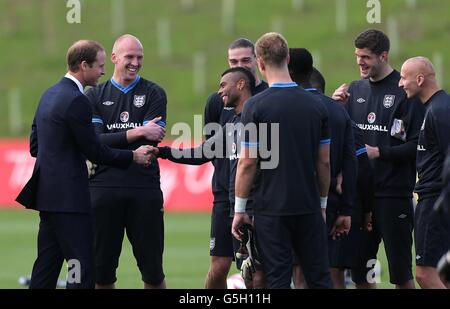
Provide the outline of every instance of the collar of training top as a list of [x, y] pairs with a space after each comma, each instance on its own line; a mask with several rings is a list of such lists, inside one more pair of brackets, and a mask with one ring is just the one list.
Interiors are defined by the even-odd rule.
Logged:
[[271, 88], [281, 88], [294, 87], [298, 86], [298, 84], [294, 82], [275, 82], [270, 85]]
[[111, 77], [111, 82], [115, 87], [121, 91], [121, 92], [126, 93], [130, 92], [137, 84], [140, 80], [140, 76], [138, 75], [134, 81], [129, 85], [125, 87], [117, 82], [112, 78]]

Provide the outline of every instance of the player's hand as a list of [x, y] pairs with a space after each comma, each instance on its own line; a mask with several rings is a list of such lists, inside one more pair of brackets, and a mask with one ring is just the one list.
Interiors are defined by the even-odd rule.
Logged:
[[345, 236], [349, 233], [351, 226], [351, 218], [350, 216], [346, 216], [340, 215], [336, 220], [331, 230], [330, 235], [331, 235], [333, 240], [339, 239], [340, 237]]
[[234, 215], [231, 232], [232, 232], [232, 234], [237, 240], [242, 241], [241, 236], [242, 234], [240, 230], [239, 232], [239, 227], [244, 224], [252, 224], [251, 220], [247, 214], [245, 213], [235, 213]]
[[159, 149], [156, 147], [152, 147], [150, 151], [150, 155], [151, 154], [153, 158], [158, 158], [159, 154]]
[[366, 144], [365, 147], [366, 145], [367, 154], [368, 158], [372, 160], [372, 159], [376, 159], [376, 158], [380, 157], [379, 147], [374, 147]]
[[88, 178], [90, 178], [94, 175], [96, 171], [97, 165], [88, 160], [86, 160], [86, 164], [88, 173]]
[[165, 128], [157, 124], [162, 118], [163, 117], [156, 117], [145, 125], [140, 127], [139, 126], [140, 134], [141, 136], [146, 139], [150, 141], [161, 142], [165, 135]]
[[342, 195], [343, 191], [342, 188], [343, 178], [342, 173], [339, 173], [336, 178], [336, 188], [335, 188], [337, 193], [341, 195]]
[[148, 145], [145, 145], [141, 146], [137, 149], [133, 151], [133, 161], [137, 163], [145, 166], [149, 166], [151, 163], [152, 158], [153, 160], [152, 152], [152, 148], [155, 148], [153, 147]]
[[344, 83], [340, 87], [335, 90], [332, 96], [332, 98], [336, 101], [343, 103], [346, 103], [349, 97], [350, 97], [350, 93], [348, 91], [348, 85]]
[[370, 213], [366, 213], [364, 217], [364, 224], [363, 226], [366, 231], [371, 232], [373, 229], [373, 225], [372, 212], [368, 212]]

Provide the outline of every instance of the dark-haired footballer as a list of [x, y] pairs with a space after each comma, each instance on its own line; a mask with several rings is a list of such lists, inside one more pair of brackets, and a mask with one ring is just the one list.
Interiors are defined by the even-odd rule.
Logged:
[[[211, 217], [210, 246], [211, 265], [205, 283], [206, 288], [226, 288], [226, 278], [232, 262], [233, 257], [232, 238], [229, 232], [229, 228], [228, 224], [230, 211], [228, 183], [230, 178], [228, 159], [217, 158], [213, 160], [214, 170], [212, 185], [214, 199]], [[251, 94], [256, 94], [266, 89], [268, 85], [265, 81], [260, 80], [256, 72], [257, 68], [256, 59], [253, 42], [245, 38], [239, 38], [234, 41], [228, 46], [227, 55], [228, 64], [230, 68], [241, 67], [245, 68], [251, 72], [255, 79], [255, 86]], [[233, 108], [225, 106], [222, 99], [218, 93], [214, 92], [209, 97], [205, 106], [204, 115], [204, 122], [205, 126], [212, 123], [217, 123], [221, 126], [231, 122], [235, 114]], [[213, 136], [214, 132], [207, 134], [206, 138]]]
[[[196, 148], [184, 149], [177, 149], [166, 147], [158, 147], [158, 156], [176, 163], [199, 165], [210, 161], [225, 160], [229, 163], [218, 171], [225, 171], [228, 173], [217, 173], [216, 176], [220, 176], [221, 181], [228, 176], [228, 182], [224, 183], [222, 187], [229, 193], [227, 208], [225, 202], [219, 213], [213, 209], [211, 232], [212, 236], [211, 243], [215, 253], [213, 260], [227, 261], [227, 267], [220, 270], [226, 274], [223, 274], [225, 287], [226, 287], [226, 277], [229, 271], [230, 265], [233, 259], [235, 253], [239, 247], [239, 243], [231, 236], [231, 227], [232, 219], [230, 203], [231, 199], [231, 191], [234, 195], [235, 166], [237, 161], [236, 150], [237, 140], [237, 126], [240, 122], [240, 115], [245, 101], [251, 96], [254, 89], [255, 79], [252, 73], [248, 70], [242, 67], [236, 67], [226, 70], [222, 75], [218, 94], [221, 99], [225, 107], [232, 109], [235, 114], [231, 120], [223, 125], [222, 131], [218, 132]], [[262, 272], [257, 272], [253, 277], [252, 281], [246, 281], [247, 288], [260, 288], [264, 287], [263, 277]], [[236, 260], [237, 267], [240, 269], [242, 260]], [[207, 288], [212, 288], [210, 278], [207, 282]], [[219, 274], [211, 274], [211, 267], [209, 275], [219, 276]], [[222, 153], [217, 149], [223, 149]]]
[[398, 85], [400, 78], [399, 72], [393, 69], [388, 62], [390, 45], [389, 38], [381, 31], [374, 29], [369, 29], [358, 35], [355, 41], [355, 51], [357, 63], [360, 69], [361, 80], [352, 82], [349, 88], [345, 83], [334, 92], [333, 99], [345, 102], [349, 114], [352, 119], [363, 132], [368, 157], [373, 165], [375, 186], [374, 190], [373, 231], [375, 237], [371, 237], [372, 246], [368, 246], [372, 251], [365, 255], [371, 258], [360, 260], [361, 272], [357, 277], [362, 278], [360, 282], [355, 282], [357, 287], [366, 288], [375, 287], [375, 282], [370, 279], [366, 280], [368, 272], [375, 264], [379, 243], [383, 239], [389, 266], [390, 282], [398, 288], [414, 288], [412, 269], [412, 234], [414, 219], [412, 197], [415, 180], [415, 162], [418, 137], [424, 114], [424, 108], [417, 99], [407, 99], [406, 94]]
[[[344, 268], [350, 268], [353, 266], [350, 260], [355, 251], [346, 249], [343, 245], [345, 235], [334, 235], [335, 226], [345, 226], [349, 234], [353, 225], [354, 203], [356, 184], [357, 166], [354, 136], [351, 119], [343, 106], [323, 94], [322, 90], [311, 87], [311, 77], [313, 73], [313, 59], [311, 54], [306, 48], [290, 48], [290, 61], [288, 66], [290, 74], [293, 80], [301, 86], [319, 98], [328, 111], [331, 143], [330, 148], [330, 157], [331, 183], [329, 191], [326, 212], [326, 221], [329, 233], [331, 234], [328, 239], [328, 250], [331, 270], [331, 276], [334, 288], [344, 288]], [[294, 279], [294, 284], [300, 285], [298, 275]], [[294, 275], [299, 272], [294, 264]], [[321, 76], [320, 72], [316, 72]]]

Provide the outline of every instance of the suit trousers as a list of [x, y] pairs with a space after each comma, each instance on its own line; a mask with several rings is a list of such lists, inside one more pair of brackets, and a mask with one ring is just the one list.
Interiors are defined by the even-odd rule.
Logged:
[[67, 289], [87, 289], [95, 287], [94, 269], [94, 252], [93, 219], [91, 213], [67, 213], [47, 212], [41, 211], [38, 238], [38, 255], [33, 267], [30, 286], [30, 289], [55, 289], [63, 262], [66, 260], [68, 266]]

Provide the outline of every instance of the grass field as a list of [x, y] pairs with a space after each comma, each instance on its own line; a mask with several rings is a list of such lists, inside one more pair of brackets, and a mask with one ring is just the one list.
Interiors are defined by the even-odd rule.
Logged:
[[[168, 288], [203, 289], [205, 276], [209, 266], [209, 225], [210, 215], [206, 213], [167, 213], [165, 217], [165, 245], [164, 264]], [[38, 215], [35, 211], [13, 210], [0, 210], [0, 288], [22, 288], [18, 283], [18, 277], [29, 275], [36, 255], [36, 236], [38, 228]], [[128, 240], [125, 240], [117, 275], [118, 279], [117, 288], [140, 288], [142, 285], [139, 273]], [[385, 256], [382, 247], [378, 258], [382, 266], [381, 288], [393, 288], [389, 283]], [[238, 272], [233, 265], [232, 272]], [[61, 278], [66, 275], [62, 273]]]
[[[167, 214], [165, 220], [166, 236], [165, 241], [165, 269], [168, 286], [172, 288], [202, 288], [205, 275], [208, 269], [209, 263], [209, 214], [198, 214], [184, 213], [182, 214]], [[0, 259], [0, 288], [19, 288], [18, 277], [29, 275], [36, 255], [36, 238], [38, 227], [38, 213], [33, 211], [11, 210], [0, 210], [0, 246], [1, 250]], [[138, 288], [142, 286], [140, 276], [128, 240], [125, 240], [119, 266], [117, 288]]]
[[[280, 31], [287, 39], [291, 47], [306, 47], [316, 55], [316, 63], [327, 78], [327, 93], [329, 94], [341, 84], [359, 78], [354, 55], [353, 40], [356, 35], [367, 28], [376, 27], [388, 32], [389, 28], [398, 28], [396, 44], [398, 53], [391, 53], [390, 61], [398, 70], [405, 58], [422, 55], [432, 58], [439, 52], [442, 58], [443, 87], [448, 90], [450, 86], [450, 44], [450, 21], [445, 12], [450, 12], [450, 1], [428, 0], [413, 1], [401, 0], [381, 1], [381, 24], [368, 24], [366, 17], [368, 13], [367, 1], [357, 0], [340, 1], [336, 0], [255, 0], [235, 1], [234, 16], [231, 29], [223, 30], [222, 6], [223, 0], [192, 0], [192, 9], [183, 9], [181, 0], [88, 0], [81, 1], [81, 24], [66, 23], [67, 1], [57, 0], [0, 0], [0, 46], [6, 46], [0, 52], [0, 92], [0, 136], [28, 136], [33, 115], [41, 93], [65, 74], [65, 56], [68, 46], [76, 40], [83, 38], [95, 39], [103, 43], [109, 54], [115, 38], [121, 33], [132, 33], [140, 38], [145, 48], [145, 61], [141, 75], [158, 83], [166, 90], [168, 98], [168, 128], [181, 121], [193, 124], [193, 114], [202, 114], [206, 99], [211, 92], [217, 91], [219, 74], [227, 67], [226, 58], [227, 45], [240, 36], [255, 40], [268, 31]], [[194, 92], [193, 81], [194, 56], [198, 52], [205, 56], [204, 91]], [[18, 132], [10, 132], [8, 100], [19, 95], [21, 120], [17, 120], [22, 129]], [[167, 37], [171, 51], [166, 57], [160, 56], [158, 50], [158, 25], [161, 21], [169, 23], [170, 33]], [[336, 12], [345, 2], [346, 30], [340, 33], [336, 28]], [[123, 28], [117, 31], [116, 26], [122, 23], [113, 19], [114, 3], [124, 3], [119, 15], [123, 17]], [[107, 72], [102, 82], [112, 75], [112, 64], [107, 60]], [[300, 9], [294, 9], [293, 2], [304, 3]], [[408, 6], [408, 2], [416, 2], [415, 8]]]

